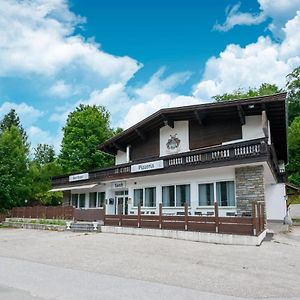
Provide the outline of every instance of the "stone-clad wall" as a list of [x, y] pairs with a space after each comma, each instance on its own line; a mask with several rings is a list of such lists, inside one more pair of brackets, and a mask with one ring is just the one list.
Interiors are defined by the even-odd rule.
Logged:
[[252, 212], [252, 201], [265, 201], [264, 180], [264, 176], [263, 172], [264, 170], [262, 165], [258, 166], [249, 166], [245, 167], [235, 168], [236, 192], [237, 210], [243, 212]]

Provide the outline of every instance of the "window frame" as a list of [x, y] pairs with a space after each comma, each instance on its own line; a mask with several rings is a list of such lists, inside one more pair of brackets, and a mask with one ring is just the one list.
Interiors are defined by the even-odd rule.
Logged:
[[171, 209], [176, 208], [184, 208], [184, 204], [183, 206], [177, 206], [177, 186], [188, 185], [190, 190], [190, 197], [188, 205], [189, 209], [191, 206], [191, 197], [192, 187], [191, 189], [192, 184], [190, 182], [188, 183], [181, 183], [166, 185], [161, 185], [161, 200], [162, 205], [163, 205], [163, 187], [168, 187], [173, 186], [174, 188], [174, 206], [162, 206], [163, 208]]
[[[210, 208], [214, 207], [214, 205], [216, 201], [216, 184], [214, 183], [217, 183], [213, 181], [209, 181], [207, 182], [202, 182], [197, 184], [197, 188], [198, 198], [197, 207], [200, 208]], [[208, 184], [212, 184], [213, 186], [213, 204], [211, 205], [200, 205], [200, 191], [199, 189], [200, 185], [206, 185]]]
[[[235, 180], [229, 179], [225, 179], [227, 180], [220, 180], [215, 182], [215, 194], [216, 200], [214, 200], [218, 203], [218, 207], [221, 208], [236, 208], [237, 203], [236, 200], [236, 185]], [[223, 206], [219, 204], [217, 197], [217, 183], [221, 183], [222, 182], [233, 182], [234, 194], [233, 192], [234, 200], [234, 205]]]
[[[106, 204], [106, 192], [104, 191], [99, 191], [101, 192], [97, 192], [97, 204], [96, 208], [104, 208], [104, 207]], [[104, 202], [102, 207], [100, 204], [101, 201], [100, 197], [101, 199], [100, 195], [104, 195], [104, 200], [103, 198]]]
[[[141, 207], [147, 209], [156, 209], [157, 207], [157, 186], [149, 185], [150, 186], [146, 186], [133, 188], [133, 202], [132, 207], [134, 208], [138, 208], [138, 206], [135, 206], [134, 199], [134, 191], [137, 190], [143, 190], [143, 195], [142, 193], [143, 199]], [[146, 195], [146, 191], [144, 191], [148, 188], [154, 188], [155, 192], [154, 191], [155, 199], [155, 206], [145, 206]]]

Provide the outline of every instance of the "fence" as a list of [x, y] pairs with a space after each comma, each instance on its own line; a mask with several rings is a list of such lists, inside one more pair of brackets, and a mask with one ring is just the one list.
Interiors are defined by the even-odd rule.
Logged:
[[96, 209], [76, 209], [71, 206], [64, 206], [66, 207], [58, 206], [36, 206], [32, 207], [16, 207], [12, 209], [11, 213], [11, 217], [16, 218], [52, 219], [60, 219], [82, 221], [90, 221], [103, 220], [104, 216], [104, 212], [102, 208]]
[[[253, 235], [259, 235], [264, 230], [265, 226], [264, 205], [261, 203], [253, 202], [252, 209], [252, 216], [248, 217], [245, 216], [241, 217], [219, 217], [218, 203], [215, 203], [214, 212], [214, 216], [190, 216], [188, 213], [188, 206], [186, 203], [184, 214], [183, 216], [168, 216], [163, 214], [162, 203], [159, 207], [159, 215], [145, 215], [141, 214], [141, 207], [139, 206], [137, 215], [123, 215], [120, 213], [117, 215], [104, 215], [104, 225], [113, 226], [134, 227], [143, 228], [162, 229], [203, 232], [220, 233], [230, 234]], [[119, 213], [123, 210], [119, 209]]]

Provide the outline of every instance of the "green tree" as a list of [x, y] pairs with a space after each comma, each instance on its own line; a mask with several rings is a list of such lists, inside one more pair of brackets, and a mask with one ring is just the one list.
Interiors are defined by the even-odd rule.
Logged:
[[2, 132], [6, 129], [10, 129], [12, 126], [16, 126], [19, 130], [24, 144], [27, 148], [29, 150], [28, 136], [27, 135], [15, 110], [16, 109], [11, 109], [10, 112], [5, 115], [2, 120], [0, 124], [0, 133]]
[[12, 125], [2, 131], [0, 135], [0, 205], [0, 209], [9, 209], [14, 206], [22, 205], [27, 197], [29, 192], [29, 188], [27, 184], [27, 176], [28, 174], [27, 169], [28, 165], [27, 150], [23, 142], [23, 137], [19, 129], [14, 125]]
[[99, 144], [111, 137], [114, 133], [110, 126], [109, 118], [110, 118], [109, 112], [102, 106], [79, 105], [74, 111], [70, 113], [67, 119], [66, 125], [63, 129], [64, 134], [61, 147], [61, 151], [59, 156], [59, 160], [64, 172], [77, 172], [113, 165], [113, 157], [103, 152], [98, 151], [96, 148]]
[[287, 75], [287, 85], [286, 85], [288, 93], [288, 101], [289, 117], [289, 121], [288, 119], [289, 125], [290, 125], [297, 116], [300, 116], [300, 67], [298, 67], [293, 70], [293, 72]]
[[60, 165], [55, 161], [50, 162], [46, 163], [42, 162], [41, 164], [34, 160], [30, 164], [29, 168], [28, 183], [30, 187], [30, 193], [28, 199], [30, 204], [31, 201], [38, 202], [42, 205], [57, 205], [61, 203], [63, 196], [62, 192], [48, 192], [51, 188], [51, 180], [52, 176], [55, 176], [61, 174], [62, 170]]
[[55, 158], [55, 153], [54, 148], [52, 145], [44, 144], [38, 144], [36, 148], [34, 150], [34, 158], [33, 160], [39, 165], [44, 165], [48, 163], [53, 162]]
[[250, 88], [247, 90], [240, 89], [236, 90], [231, 93], [226, 93], [222, 95], [217, 95], [213, 97], [217, 102], [221, 102], [233, 100], [237, 100], [251, 97], [264, 96], [280, 93], [282, 90], [277, 87], [277, 86], [273, 84], [264, 83], [258, 88]]
[[300, 186], [300, 115], [293, 120], [293, 121], [290, 127], [289, 128], [288, 134], [289, 156], [289, 163], [287, 167], [288, 172], [289, 176], [288, 178], [290, 182], [298, 186]]

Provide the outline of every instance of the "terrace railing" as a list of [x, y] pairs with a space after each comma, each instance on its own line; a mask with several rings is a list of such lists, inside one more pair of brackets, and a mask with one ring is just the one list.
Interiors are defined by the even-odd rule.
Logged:
[[[206, 165], [216, 163], [224, 163], [236, 160], [251, 159], [261, 156], [272, 159], [272, 166], [278, 171], [278, 163], [274, 153], [272, 146], [267, 145], [267, 140], [264, 138], [254, 140], [230, 144], [191, 151], [186, 153], [182, 153], [158, 158], [159, 157], [152, 158], [152, 160], [162, 159], [164, 164], [164, 169], [161, 169], [160, 172], [171, 172], [175, 168], [184, 168], [188, 169], [199, 168]], [[89, 172], [89, 182], [113, 179], [120, 179], [139, 175], [141, 174], [131, 173], [131, 164], [137, 164], [151, 161], [151, 158], [148, 158], [131, 163], [113, 166], [113, 167], [97, 170]], [[69, 184], [69, 176], [59, 176], [52, 179], [53, 186], [58, 186], [66, 184]], [[82, 180], [79, 184], [83, 182]]]
[[[258, 236], [265, 228], [264, 204], [255, 202], [253, 202], [252, 209], [252, 216], [232, 217], [219, 217], [218, 203], [215, 203], [214, 212], [214, 216], [190, 216], [188, 213], [188, 205], [185, 204], [184, 215], [180, 216], [172, 216], [164, 215], [162, 205], [161, 203], [159, 207], [159, 215], [145, 215], [141, 214], [141, 208], [139, 205], [137, 215], [124, 215], [120, 213], [117, 215], [104, 215], [104, 225], [109, 226], [134, 227], [141, 228], [162, 229], [188, 231], [205, 232], [215, 233], [230, 234], [251, 235]], [[122, 211], [121, 206], [118, 212]]]
[[104, 208], [94, 209], [76, 209], [71, 206], [35, 206], [31, 207], [16, 207], [11, 210], [11, 218], [21, 218], [44, 219], [58, 219], [80, 221], [99, 221], [104, 219]]

